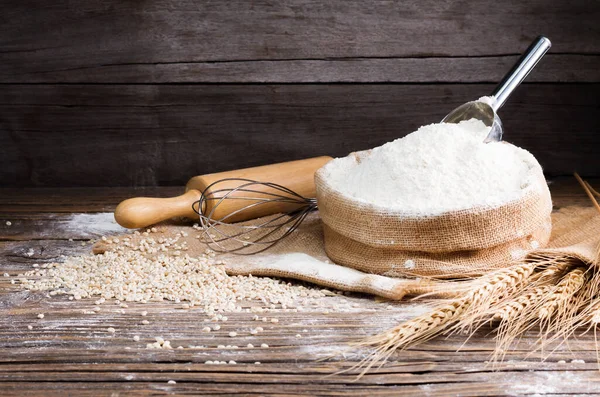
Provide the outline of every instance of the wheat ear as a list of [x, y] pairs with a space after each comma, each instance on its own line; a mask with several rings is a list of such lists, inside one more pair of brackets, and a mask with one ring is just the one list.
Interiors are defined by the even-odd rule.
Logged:
[[453, 332], [467, 333], [473, 333], [477, 326], [482, 324], [481, 320], [489, 318], [488, 314], [493, 306], [498, 304], [511, 298], [531, 282], [531, 278], [538, 264], [536, 263], [527, 263], [516, 265], [490, 273], [479, 280], [478, 286], [474, 287], [465, 297], [470, 302], [467, 308], [462, 315], [459, 322], [452, 329]]
[[497, 341], [496, 348], [490, 360], [493, 362], [504, 359], [505, 353], [517, 337], [534, 326], [537, 319], [537, 309], [547, 296], [551, 294], [554, 288], [552, 285], [539, 285], [530, 288], [518, 297], [503, 304], [495, 313], [492, 318], [496, 321], [500, 321], [498, 326], [496, 339]]
[[539, 317], [542, 322], [549, 322], [554, 316], [554, 320], [562, 316], [567, 312], [571, 311], [568, 304], [578, 291], [582, 288], [586, 281], [586, 271], [582, 268], [577, 268], [567, 273], [558, 283], [555, 290], [551, 293], [540, 308], [538, 314]]
[[518, 264], [509, 268], [496, 271], [479, 279], [475, 286], [462, 297], [448, 302], [436, 308], [432, 311], [403, 323], [390, 330], [368, 338], [362, 342], [358, 342], [353, 346], [374, 346], [375, 350], [353, 368], [366, 366], [362, 372], [361, 376], [378, 363], [384, 364], [395, 351], [403, 350], [417, 344], [430, 339], [442, 333], [459, 320], [463, 319], [466, 313], [472, 311], [475, 316], [486, 309], [500, 298], [509, 295], [523, 286], [535, 270], [536, 264]]
[[446, 328], [460, 317], [469, 304], [468, 299], [463, 298], [454, 300], [437, 308], [430, 312], [405, 322], [383, 333], [368, 338], [353, 345], [357, 347], [366, 346], [376, 346], [375, 350], [350, 369], [365, 367], [359, 376], [360, 378], [375, 365], [379, 363], [381, 367], [395, 351], [403, 350], [409, 347], [432, 338], [439, 334]]

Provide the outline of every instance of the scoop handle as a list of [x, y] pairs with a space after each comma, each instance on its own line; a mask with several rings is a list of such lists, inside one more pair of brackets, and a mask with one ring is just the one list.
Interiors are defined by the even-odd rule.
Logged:
[[504, 77], [491, 95], [496, 99], [491, 106], [496, 111], [501, 108], [511, 94], [523, 81], [551, 47], [551, 43], [549, 39], [543, 36], [538, 36], [527, 49], [513, 67]]

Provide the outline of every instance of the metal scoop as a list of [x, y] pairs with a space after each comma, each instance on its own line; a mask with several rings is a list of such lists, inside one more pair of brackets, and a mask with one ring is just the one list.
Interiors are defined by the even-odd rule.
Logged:
[[551, 48], [551, 43], [549, 39], [543, 36], [538, 36], [508, 73], [504, 77], [491, 95], [486, 101], [480, 100], [468, 102], [455, 109], [446, 116], [442, 121], [448, 123], [456, 123], [473, 118], [480, 120], [487, 126], [491, 128], [490, 132], [484, 141], [487, 142], [501, 141], [503, 133], [502, 123], [497, 113], [512, 93], [527, 76], [545, 54]]

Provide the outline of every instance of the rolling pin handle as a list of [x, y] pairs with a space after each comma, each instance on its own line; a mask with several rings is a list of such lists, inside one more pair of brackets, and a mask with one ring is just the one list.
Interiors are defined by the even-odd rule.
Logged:
[[114, 214], [115, 219], [119, 225], [130, 229], [146, 227], [174, 217], [186, 217], [197, 220], [198, 216], [193, 210], [192, 205], [201, 198], [201, 192], [192, 188], [182, 195], [170, 198], [155, 198], [141, 197], [128, 199], [120, 203], [117, 207]]

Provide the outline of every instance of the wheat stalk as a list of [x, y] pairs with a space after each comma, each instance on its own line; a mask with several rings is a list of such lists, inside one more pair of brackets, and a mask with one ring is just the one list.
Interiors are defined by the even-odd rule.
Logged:
[[537, 305], [547, 296], [552, 293], [553, 289], [550, 285], [545, 285], [536, 287], [513, 300], [509, 301], [497, 310], [493, 317], [493, 320], [509, 323], [513, 321], [518, 317], [522, 316], [523, 314], [528, 315], [528, 310]]
[[504, 269], [493, 272], [481, 278], [478, 286], [474, 288], [464, 297], [469, 301], [469, 305], [461, 317], [460, 321], [450, 330], [454, 332], [467, 333], [473, 333], [477, 328], [477, 326], [482, 324], [489, 319], [489, 313], [492, 307], [510, 299], [516, 294], [524, 289], [526, 285], [530, 284], [538, 263], [526, 263], [517, 265]]
[[575, 295], [583, 286], [586, 280], [585, 271], [583, 268], [576, 268], [565, 275], [557, 285], [555, 290], [551, 293], [539, 310], [538, 317], [543, 321], [550, 321], [552, 317], [559, 318], [565, 311], [569, 311], [569, 305], [567, 305]]
[[517, 337], [535, 325], [537, 318], [537, 312], [536, 308], [552, 293], [555, 287], [551, 285], [538, 285], [527, 290], [516, 298], [505, 303], [493, 314], [493, 320], [500, 321], [497, 330], [497, 341], [496, 348], [490, 360], [494, 362], [504, 358], [505, 353]]
[[600, 193], [593, 189], [590, 184], [582, 179], [578, 174], [579, 173], [574, 173], [575, 177], [582, 187], [598, 211], [600, 212], [600, 205], [596, 199], [595, 195], [596, 196], [600, 197]]
[[518, 297], [502, 306], [495, 314], [494, 319], [500, 321], [497, 332], [497, 347], [490, 361], [496, 361], [503, 358], [506, 351], [518, 336], [523, 334], [530, 329], [539, 324], [542, 331], [546, 331], [541, 336], [540, 345], [542, 352], [548, 343], [546, 339], [552, 330], [556, 331], [551, 340], [558, 339], [561, 335], [565, 335], [564, 331], [571, 328], [576, 314], [584, 300], [578, 294], [586, 284], [586, 271], [582, 268], [576, 268], [569, 271], [558, 280], [546, 277], [544, 283], [540, 284], [535, 283]]
[[491, 273], [479, 279], [475, 286], [462, 297], [448, 302], [436, 308], [430, 312], [405, 322], [387, 331], [368, 338], [361, 342], [356, 343], [355, 346], [375, 346], [375, 350], [355, 366], [351, 368], [362, 367], [367, 364], [360, 377], [378, 363], [384, 364], [394, 352], [402, 350], [435, 337], [445, 331], [460, 319], [461, 323], [470, 311], [475, 317], [481, 312], [486, 310], [490, 305], [522, 288], [538, 266], [534, 263], [526, 263], [517, 265]]
[[413, 345], [430, 339], [436, 336], [452, 323], [460, 318], [464, 311], [469, 305], [468, 299], [463, 298], [454, 300], [436, 308], [430, 312], [405, 322], [383, 333], [379, 334], [357, 343], [353, 346], [376, 346], [375, 351], [370, 354], [365, 358], [350, 369], [365, 367], [359, 376], [361, 377], [379, 362], [382, 366], [395, 351], [403, 350]]
[[470, 292], [467, 297], [470, 301], [469, 310], [483, 310], [488, 309], [489, 305], [507, 296], [527, 283], [530, 277], [533, 273], [537, 265], [533, 263], [526, 263], [517, 265], [491, 273], [481, 278], [481, 284]]

